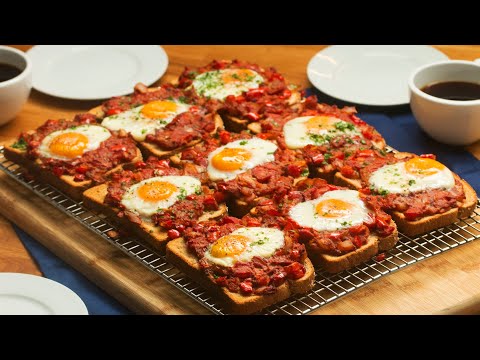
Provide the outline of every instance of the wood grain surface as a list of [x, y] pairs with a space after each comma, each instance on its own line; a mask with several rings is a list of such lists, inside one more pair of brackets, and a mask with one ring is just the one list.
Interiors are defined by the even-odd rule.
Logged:
[[[15, 222], [65, 260], [134, 311], [141, 313], [206, 313], [203, 309], [178, 290], [169, 285], [103, 240], [93, 236], [81, 226], [41, 200], [34, 198], [0, 172], [0, 212]], [[367, 314], [390, 313], [476, 313], [480, 311], [480, 266], [477, 260], [480, 253], [480, 245], [475, 242], [417, 264], [385, 277], [321, 309], [315, 313], [362, 313]], [[257, 45], [253, 46], [189, 46], [169, 45], [164, 47], [169, 57], [169, 68], [159, 83], [174, 81], [184, 67], [202, 65], [214, 59], [243, 59], [265, 66], [274, 66], [293, 83], [303, 86], [310, 86], [305, 71], [309, 59], [326, 45], [272, 46]], [[0, 128], [0, 144], [16, 136], [19, 132], [37, 127], [49, 118], [67, 118], [98, 105], [99, 101], [77, 101], [54, 98], [33, 90], [29, 99], [19, 115], [10, 123]], [[25, 251], [8, 222], [0, 217], [0, 233], [5, 241], [0, 241], [0, 272], [10, 271], [40, 274], [37, 266]], [[473, 60], [480, 57], [480, 45], [436, 45], [435, 47], [453, 59]], [[480, 141], [466, 148], [480, 159]], [[3, 206], [5, 201], [11, 204], [15, 203], [14, 212]], [[13, 45], [26, 51], [31, 45]], [[25, 214], [29, 215], [29, 221], [25, 221]]]

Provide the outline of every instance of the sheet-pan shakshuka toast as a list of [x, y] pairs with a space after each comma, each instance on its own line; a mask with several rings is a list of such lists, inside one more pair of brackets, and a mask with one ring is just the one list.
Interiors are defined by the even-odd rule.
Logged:
[[49, 120], [35, 130], [24, 132], [4, 150], [6, 157], [24, 167], [32, 176], [50, 184], [92, 209], [103, 213], [124, 232], [130, 233], [165, 255], [169, 261], [221, 299], [230, 312], [242, 314], [253, 313], [298, 293], [305, 293], [313, 287], [316, 268], [334, 273], [352, 268], [395, 246], [400, 233], [414, 236], [448, 225], [471, 215], [477, 203], [477, 195], [470, 185], [431, 155], [389, 152], [381, 134], [361, 119], [353, 108], [318, 103], [315, 96], [305, 97], [303, 90], [291, 84], [276, 69], [238, 60], [215, 60], [203, 66], [185, 68], [175, 83], [150, 88], [137, 83], [132, 94], [109, 99], [86, 114], [79, 114], [72, 119]]

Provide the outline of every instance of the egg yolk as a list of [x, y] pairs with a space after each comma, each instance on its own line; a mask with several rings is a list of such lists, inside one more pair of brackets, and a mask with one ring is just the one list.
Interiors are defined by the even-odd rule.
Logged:
[[254, 72], [248, 69], [234, 69], [230, 70], [225, 70], [225, 71], [222, 76], [222, 80], [224, 83], [241, 82], [247, 82], [252, 79], [251, 78], [255, 76]]
[[309, 120], [305, 122], [305, 125], [309, 133], [315, 133], [319, 132], [323, 130], [334, 130], [335, 128], [334, 124], [339, 120], [336, 119], [331, 117], [325, 116], [316, 116], [309, 119]]
[[212, 161], [212, 165], [217, 169], [225, 171], [230, 171], [239, 170], [243, 166], [244, 162], [250, 159], [252, 155], [248, 150], [239, 148], [226, 148], [213, 156]]
[[446, 168], [444, 165], [437, 161], [432, 159], [419, 157], [408, 160], [405, 164], [405, 168], [407, 172], [413, 175], [423, 177], [432, 175]]
[[149, 202], [154, 202], [167, 199], [172, 196], [173, 193], [177, 191], [177, 187], [169, 182], [159, 181], [155, 181], [153, 182], [147, 183], [138, 188], [138, 196], [142, 199]]
[[350, 203], [337, 199], [327, 199], [319, 202], [316, 206], [316, 212], [319, 216], [323, 217], [332, 218], [336, 218], [345, 216], [351, 213], [354, 206]]
[[171, 113], [177, 111], [177, 104], [173, 102], [169, 101], [162, 101], [153, 101], [148, 103], [142, 108], [141, 113], [146, 117], [152, 119], [162, 119], [166, 117]]
[[249, 242], [249, 238], [239, 235], [227, 235], [222, 237], [215, 242], [211, 248], [211, 255], [217, 258], [221, 258], [229, 256], [233, 256], [241, 254], [246, 248]]
[[49, 149], [53, 154], [69, 158], [74, 158], [82, 155], [87, 147], [88, 141], [88, 137], [83, 134], [71, 132], [67, 133], [64, 133], [57, 136], [52, 140], [49, 146]]

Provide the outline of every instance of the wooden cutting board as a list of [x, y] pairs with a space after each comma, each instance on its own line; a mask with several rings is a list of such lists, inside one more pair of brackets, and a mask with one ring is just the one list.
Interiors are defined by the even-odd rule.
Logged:
[[[30, 191], [0, 171], [0, 213], [15, 223], [53, 252], [136, 313], [143, 314], [207, 314], [210, 312], [136, 261], [130, 258], [115, 247]], [[407, 267], [367, 285], [312, 313], [315, 314], [416, 314], [449, 313], [480, 313], [480, 240], [468, 244]]]

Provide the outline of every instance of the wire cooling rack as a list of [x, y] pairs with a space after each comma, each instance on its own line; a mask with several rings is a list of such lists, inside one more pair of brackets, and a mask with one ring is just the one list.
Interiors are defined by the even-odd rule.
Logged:
[[[456, 223], [413, 238], [400, 234], [398, 243], [393, 249], [385, 253], [385, 259], [378, 261], [375, 256], [369, 261], [349, 270], [333, 275], [316, 268], [315, 286], [309, 293], [294, 296], [284, 301], [271, 306], [260, 314], [300, 315], [311, 312], [360, 288], [385, 275], [430, 257], [449, 250], [480, 238], [480, 203], [477, 207], [471, 217], [461, 220]], [[82, 203], [74, 201], [50, 185], [26, 178], [22, 169], [16, 164], [6, 159], [3, 152], [3, 147], [0, 147], [0, 169], [24, 186], [85, 226], [102, 238], [114, 245], [132, 258], [136, 260], [211, 311], [216, 314], [226, 314], [220, 302], [215, 298], [210, 296], [208, 292], [166, 261], [165, 257], [159, 254], [132, 238], [108, 236], [116, 229], [104, 215], [95, 213], [85, 208]]]

